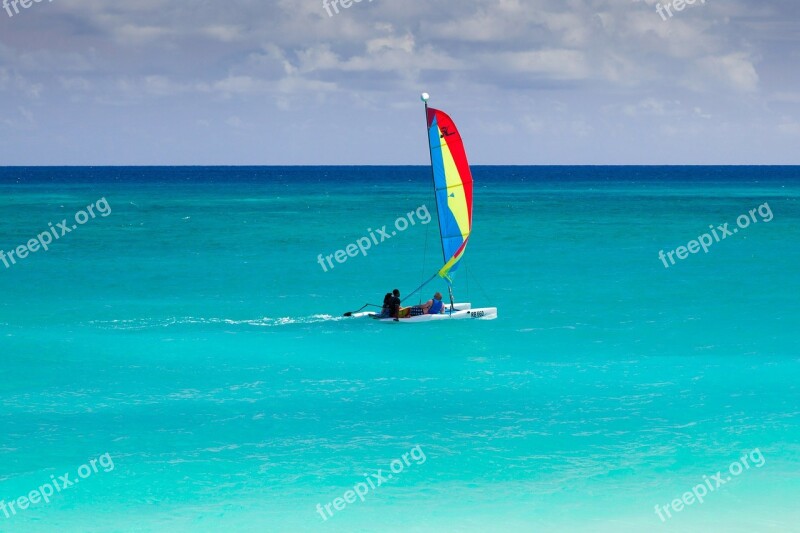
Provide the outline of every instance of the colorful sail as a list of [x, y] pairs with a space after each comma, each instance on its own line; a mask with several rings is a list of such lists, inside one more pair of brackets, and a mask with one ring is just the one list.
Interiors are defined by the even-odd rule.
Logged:
[[452, 119], [445, 112], [427, 107], [427, 118], [430, 148], [442, 246], [445, 264], [437, 274], [451, 282], [451, 274], [456, 271], [465, 251], [472, 228], [473, 182], [470, 169], [461, 137]]

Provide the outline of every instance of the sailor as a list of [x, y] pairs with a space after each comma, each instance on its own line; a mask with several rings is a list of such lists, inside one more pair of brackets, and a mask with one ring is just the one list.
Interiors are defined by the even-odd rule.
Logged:
[[428, 307], [425, 313], [433, 315], [440, 314], [444, 312], [444, 305], [442, 299], [442, 294], [437, 291], [434, 295], [433, 299], [425, 304]]
[[428, 314], [434, 315], [443, 313], [444, 305], [442, 301], [442, 294], [438, 292], [434, 294], [432, 299], [421, 305], [411, 307], [409, 310], [408, 316], [420, 316]]
[[376, 317], [382, 319], [391, 317], [391, 302], [393, 297], [393, 293], [386, 293], [383, 301], [383, 305], [380, 314]]
[[390, 316], [396, 320], [399, 319], [401, 302], [400, 297], [400, 292], [398, 289], [394, 289], [392, 293], [392, 297], [389, 302]]

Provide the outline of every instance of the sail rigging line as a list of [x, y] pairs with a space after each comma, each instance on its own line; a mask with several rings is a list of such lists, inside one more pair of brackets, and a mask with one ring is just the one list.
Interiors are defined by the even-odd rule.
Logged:
[[465, 261], [464, 264], [465, 274], [466, 272], [465, 279], [465, 292], [467, 296], [468, 301], [470, 297], [469, 284], [469, 280], [470, 274], [469, 265], [467, 261]]
[[[424, 280], [426, 269], [427, 252], [428, 246], [428, 242], [429, 228], [427, 224], [425, 226], [425, 245], [423, 257], [422, 268], [420, 279], [420, 281]], [[422, 303], [422, 297], [420, 293], [420, 298], [419, 305], [423, 304]]]
[[[431, 164], [431, 173], [434, 190], [434, 197], [437, 202], [437, 219], [442, 249], [443, 262], [447, 266], [448, 260], [447, 253], [445, 249], [444, 234], [442, 226], [442, 218], [440, 209], [438, 206], [439, 201], [438, 196], [440, 189], [437, 188], [436, 177], [436, 172], [434, 166], [433, 145], [431, 141], [431, 131], [433, 123], [431, 119], [427, 100], [423, 97], [425, 110], [426, 130], [426, 136], [428, 140], [429, 153]], [[448, 279], [448, 290], [450, 302], [450, 311], [453, 312], [454, 308], [454, 297], [451, 284]], [[441, 139], [445, 139], [438, 131], [437, 126], [437, 134]], [[446, 190], [457, 185], [452, 185], [442, 188]], [[451, 238], [451, 235], [446, 236]]]
[[[475, 276], [473, 276], [473, 282], [477, 285], [479, 289], [486, 299], [490, 306], [493, 306], [491, 297], [489, 295], [483, 288], [480, 284]], [[467, 269], [467, 273], [468, 279], [471, 274], [472, 273], [468, 270]]]
[[355, 311], [351, 311], [344, 313], [343, 317], [349, 317], [356, 313], [358, 313], [370, 306], [383, 309], [381, 305], [371, 304], [372, 303], [367, 303], [359, 309]]
[[[426, 99], [424, 100], [426, 131], [426, 137], [428, 140], [429, 153], [431, 164], [431, 174], [434, 190], [434, 197], [438, 202], [437, 195], [438, 193], [436, 179], [434, 166], [433, 147], [430, 141], [430, 128], [429, 107]], [[442, 222], [438, 207], [437, 208], [437, 220], [440, 236], [443, 236], [442, 226]], [[444, 263], [446, 264], [448, 260], [444, 245], [444, 241], [442, 238], [442, 254]]]
[[404, 298], [401, 301], [401, 303], [405, 301], [412, 296], [418, 292], [427, 285], [431, 282], [438, 276], [438, 272], [422, 284], [416, 289], [410, 293]]

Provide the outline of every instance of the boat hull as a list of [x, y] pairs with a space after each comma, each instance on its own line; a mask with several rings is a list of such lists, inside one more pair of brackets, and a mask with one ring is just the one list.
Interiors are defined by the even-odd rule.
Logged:
[[[468, 319], [477, 320], [492, 320], [497, 318], [497, 308], [474, 308], [462, 310], [456, 310], [450, 313], [449, 310], [445, 313], [437, 315], [423, 315], [400, 319], [396, 322], [403, 323], [416, 323], [447, 320], [463, 320]], [[380, 319], [381, 322], [394, 322], [394, 319]]]
[[[422, 315], [399, 319], [397, 321], [391, 318], [379, 319], [375, 319], [381, 322], [414, 323], [448, 320], [463, 320], [470, 319], [491, 320], [497, 318], [497, 307], [473, 308], [470, 303], [455, 304], [453, 312], [450, 311], [449, 306], [444, 313], [436, 315]], [[352, 316], [358, 318], [375, 318], [377, 314], [368, 312], [355, 314]]]

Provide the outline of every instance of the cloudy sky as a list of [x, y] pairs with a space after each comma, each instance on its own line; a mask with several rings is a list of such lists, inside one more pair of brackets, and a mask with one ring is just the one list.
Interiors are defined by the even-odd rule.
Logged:
[[45, 0], [26, 8], [10, 6], [0, 14], [0, 165], [295, 164], [426, 164], [427, 156], [420, 91], [431, 92], [433, 105], [450, 112], [462, 131], [473, 164], [800, 164], [800, 5], [797, 0], [701, 0], [663, 21], [653, 0], [368, 0], [326, 11], [321, 0]]

